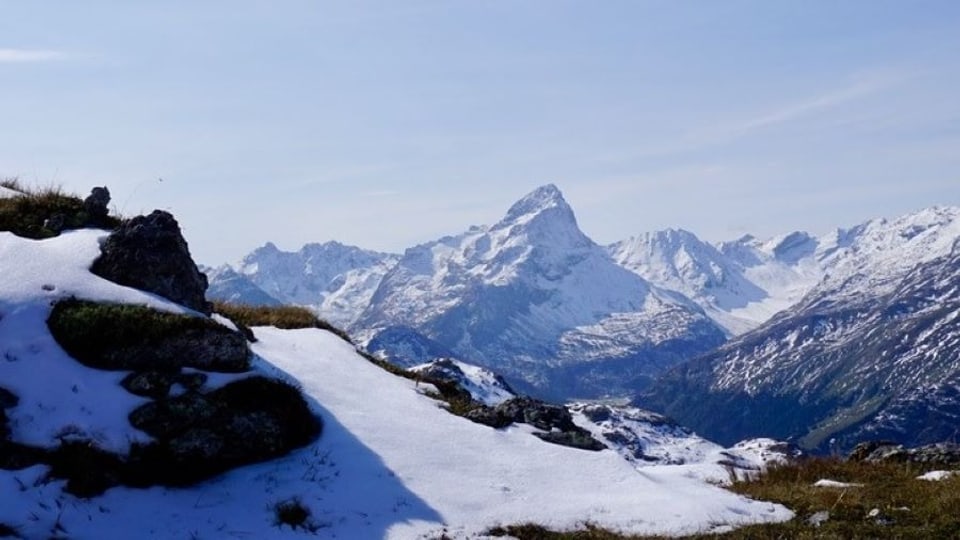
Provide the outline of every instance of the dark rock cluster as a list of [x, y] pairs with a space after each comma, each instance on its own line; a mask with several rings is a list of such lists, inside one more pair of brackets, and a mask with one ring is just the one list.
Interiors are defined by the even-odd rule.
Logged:
[[593, 451], [604, 450], [606, 446], [592, 437], [588, 431], [574, 424], [571, 414], [565, 407], [548, 403], [528, 397], [519, 397], [504, 402], [494, 407], [481, 406], [467, 413], [466, 417], [472, 421], [496, 428], [502, 428], [515, 423], [524, 423], [543, 431], [533, 434], [548, 442]]
[[206, 276], [198, 268], [192, 259], [177, 222], [170, 213], [158, 209], [146, 216], [139, 216], [123, 222], [111, 234], [101, 246], [101, 255], [94, 263], [90, 271], [110, 281], [156, 294], [200, 312], [210, 314], [213, 308], [204, 296], [208, 285]]
[[960, 464], [960, 444], [945, 442], [911, 448], [907, 448], [902, 445], [886, 441], [870, 441], [857, 444], [848, 456], [848, 460], [871, 463], [917, 463], [951, 465]]

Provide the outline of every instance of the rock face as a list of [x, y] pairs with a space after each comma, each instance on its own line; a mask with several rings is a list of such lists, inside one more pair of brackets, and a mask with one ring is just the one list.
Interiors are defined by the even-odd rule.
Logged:
[[234, 382], [207, 393], [191, 391], [178, 396], [160, 399], [139, 407], [130, 414], [130, 423], [154, 437], [158, 442], [134, 448], [131, 453], [127, 484], [182, 484], [191, 483], [237, 466], [273, 458], [311, 441], [320, 433], [320, 420], [313, 415], [297, 389], [281, 381], [257, 376]]
[[502, 428], [515, 423], [528, 424], [542, 431], [533, 434], [548, 442], [581, 449], [596, 451], [606, 449], [605, 445], [592, 437], [588, 431], [574, 424], [571, 414], [565, 407], [546, 403], [542, 401], [525, 397], [519, 397], [504, 402], [494, 407], [480, 407], [469, 412], [466, 417], [472, 421], [496, 428]]
[[90, 271], [113, 282], [151, 292], [208, 315], [212, 309], [204, 297], [208, 285], [206, 276], [200, 272], [190, 255], [187, 244], [174, 217], [167, 212], [156, 210], [147, 216], [138, 216], [122, 223], [106, 240], [101, 247], [102, 254], [94, 263]]
[[109, 212], [108, 207], [111, 197], [108, 188], [104, 187], [94, 187], [89, 196], [85, 199], [83, 203], [85, 211], [87, 212], [91, 219], [100, 220], [106, 217]]
[[873, 463], [893, 462], [900, 463], [904, 462], [952, 465], [960, 463], [960, 444], [952, 443], [939, 443], [912, 448], [908, 448], [894, 443], [878, 441], [859, 443], [849, 454], [848, 459], [852, 461], [859, 461]]

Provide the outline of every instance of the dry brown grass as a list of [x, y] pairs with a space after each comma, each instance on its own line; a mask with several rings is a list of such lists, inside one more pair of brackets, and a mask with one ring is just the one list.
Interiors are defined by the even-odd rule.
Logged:
[[103, 217], [92, 216], [87, 213], [80, 197], [65, 193], [58, 185], [40, 188], [26, 188], [15, 179], [5, 179], [0, 183], [3, 187], [20, 192], [16, 196], [0, 198], [0, 231], [8, 231], [20, 236], [33, 239], [49, 238], [59, 234], [59, 230], [52, 230], [46, 227], [46, 220], [57, 215], [62, 218], [62, 229], [93, 228], [112, 229], [121, 222], [118, 218], [109, 216]]
[[214, 311], [241, 325], [248, 327], [261, 326], [271, 326], [282, 329], [318, 328], [332, 332], [348, 342], [353, 342], [346, 332], [317, 317], [314, 313], [305, 308], [298, 306], [256, 306], [223, 302], [214, 302]]
[[[774, 539], [941, 539], [960, 538], [960, 476], [937, 482], [916, 480], [917, 476], [933, 468], [928, 465], [902, 463], [886, 464], [872, 464], [844, 461], [833, 458], [811, 458], [795, 464], [774, 468], [755, 480], [734, 483], [732, 490], [755, 499], [781, 503], [796, 513], [794, 520], [783, 523], [747, 526], [722, 534], [699, 534], [687, 538]], [[625, 536], [590, 525], [576, 531], [550, 531], [534, 523], [493, 528], [489, 533], [496, 536], [512, 536], [522, 540], [613, 540], [659, 538], [643, 536]], [[812, 487], [820, 478], [864, 485], [842, 489]], [[830, 518], [818, 527], [808, 524], [809, 517], [820, 511], [829, 511]]]

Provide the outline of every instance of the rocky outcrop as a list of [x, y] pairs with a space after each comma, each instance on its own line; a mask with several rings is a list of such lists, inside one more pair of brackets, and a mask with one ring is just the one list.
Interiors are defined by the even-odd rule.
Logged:
[[870, 441], [857, 444], [849, 454], [848, 459], [854, 461], [872, 463], [918, 463], [948, 465], [960, 464], [960, 444], [943, 442], [911, 448], [906, 448], [902, 445], [886, 441]]
[[194, 482], [240, 465], [261, 461], [282, 455], [313, 440], [321, 430], [321, 420], [313, 415], [297, 388], [278, 380], [257, 376], [231, 383], [207, 393], [191, 391], [179, 396], [157, 400], [139, 407], [130, 414], [130, 423], [154, 437], [156, 442], [145, 446], [135, 447], [131, 452], [128, 482], [132, 484], [185, 484]]
[[244, 335], [207, 318], [161, 312], [140, 306], [112, 304], [101, 304], [73, 299], [68, 299], [56, 303], [47, 321], [50, 331], [59, 344], [75, 359], [91, 367], [112, 370], [157, 371], [175, 372], [185, 367], [221, 372], [240, 372], [249, 370], [251, 355]]
[[123, 222], [101, 245], [101, 256], [92, 264], [91, 271], [113, 282], [151, 292], [203, 313], [210, 314], [213, 308], [205, 298], [205, 293], [208, 285], [206, 276], [200, 272], [190, 255], [187, 243], [182, 236], [178, 223], [171, 214], [158, 210], [146, 216], [139, 216]]
[[480, 406], [464, 415], [472, 421], [496, 428], [502, 428], [515, 423], [525, 423], [543, 431], [534, 433], [534, 435], [548, 442], [588, 450], [596, 451], [606, 449], [605, 445], [593, 438], [588, 431], [574, 424], [571, 414], [565, 407], [526, 397], [520, 397], [506, 401], [495, 407]]
[[109, 212], [108, 207], [111, 197], [108, 188], [104, 187], [94, 187], [91, 191], [91, 193], [83, 202], [84, 209], [92, 220], [101, 220], [107, 216]]

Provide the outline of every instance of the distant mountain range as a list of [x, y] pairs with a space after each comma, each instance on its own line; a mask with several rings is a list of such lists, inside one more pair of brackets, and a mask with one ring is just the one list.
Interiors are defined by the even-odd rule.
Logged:
[[818, 262], [830, 270], [820, 283], [798, 303], [773, 317], [769, 322], [713, 351], [667, 373], [656, 385], [637, 400], [645, 406], [661, 410], [716, 441], [734, 441], [754, 434], [797, 439], [805, 447], [827, 450], [833, 446], [845, 448], [865, 439], [887, 439], [913, 445], [956, 439], [960, 434], [960, 249], [955, 243], [960, 235], [960, 209], [934, 207], [893, 221], [875, 220], [812, 246]]
[[[937, 347], [940, 368], [930, 370], [918, 347], [933, 347], [931, 339], [943, 339], [958, 326], [950, 310], [933, 323], [929, 311], [909, 311], [895, 320], [884, 315], [893, 307], [924, 304], [922, 276], [941, 275], [947, 289], [929, 310], [949, 305], [951, 286], [960, 280], [950, 257], [960, 233], [960, 208], [934, 207], [892, 220], [879, 219], [818, 237], [799, 231], [766, 240], [751, 237], [711, 244], [682, 229], [641, 234], [608, 246], [597, 245], [579, 229], [573, 211], [556, 187], [547, 184], [516, 202], [499, 222], [407, 249], [402, 255], [373, 252], [335, 243], [307, 245], [297, 253], [286, 253], [269, 244], [246, 256], [240, 264], [211, 271], [210, 296], [251, 303], [281, 302], [304, 305], [351, 331], [372, 351], [407, 366], [452, 356], [500, 372], [517, 390], [552, 399], [637, 396], [642, 406], [663, 411], [725, 444], [757, 435], [803, 438], [806, 445], [815, 447], [861, 436], [857, 430], [895, 438], [908, 430], [898, 428], [899, 419], [925, 411], [950, 417], [949, 397], [960, 392], [950, 379], [957, 363], [957, 348]], [[937, 328], [937, 334], [904, 335], [913, 323]], [[668, 371], [659, 384], [651, 382]]]

